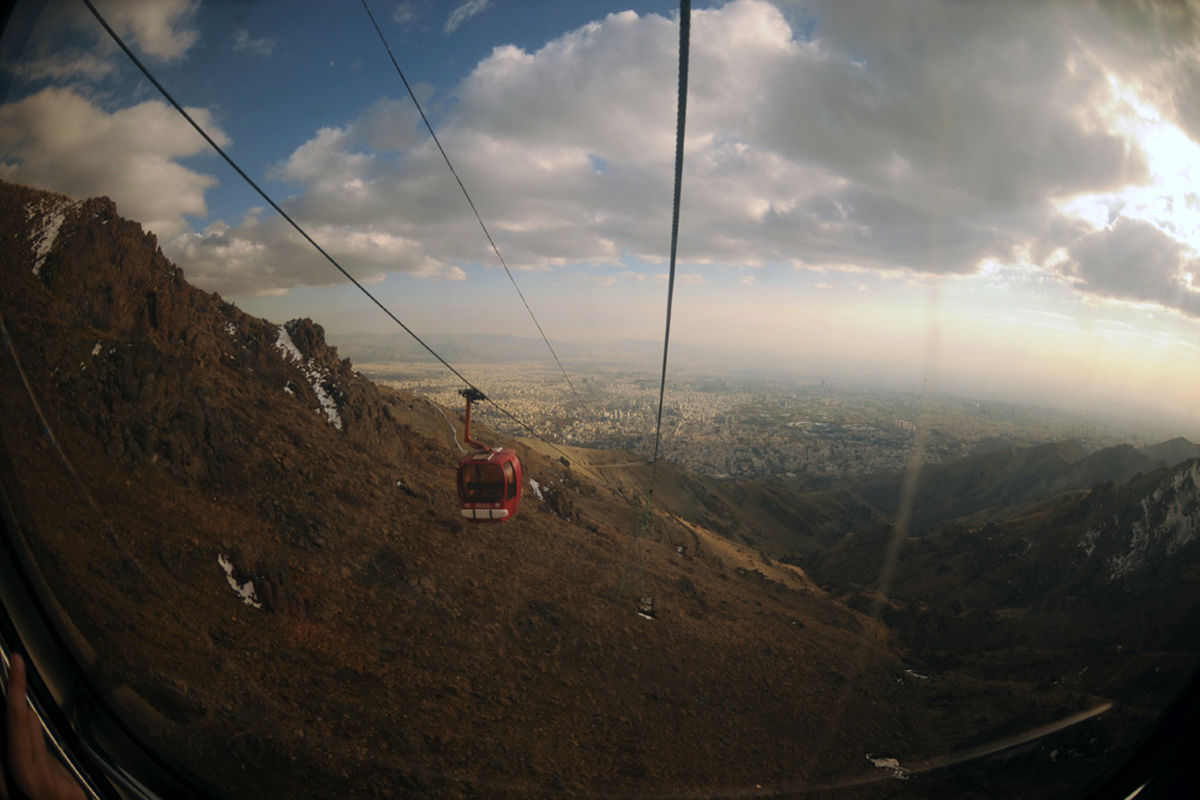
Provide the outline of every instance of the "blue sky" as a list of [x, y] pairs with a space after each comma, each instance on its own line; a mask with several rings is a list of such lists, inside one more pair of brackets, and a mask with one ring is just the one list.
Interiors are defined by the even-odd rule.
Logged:
[[[1116, 402], [1200, 423], [1200, 291], [1199, 106], [1188, 91], [1200, 75], [1197, 15], [1191, 5], [1005, 4], [918, 0], [906, 3], [734, 0], [695, 6], [675, 333], [681, 340], [769, 356], [801, 373], [837, 369], [919, 386], [932, 374], [944, 386], [1093, 406]], [[535, 311], [553, 340], [653, 339], [661, 334], [669, 232], [675, 103], [676, 7], [662, 2], [374, 1], [371, 7]], [[427, 135], [359, 3], [108, 0], [96, 4], [159, 77], [262, 186], [417, 332], [537, 335]], [[190, 280], [274, 320], [311, 315], [334, 333], [387, 329], [389, 322], [360, 298], [207, 149], [112, 46], [80, 3], [56, 0], [37, 13], [19, 7], [1, 46], [0, 176], [78, 196], [105, 194], [153, 231]]]

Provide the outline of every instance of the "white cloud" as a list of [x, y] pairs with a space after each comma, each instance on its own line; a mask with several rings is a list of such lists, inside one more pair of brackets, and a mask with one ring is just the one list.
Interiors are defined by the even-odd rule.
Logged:
[[414, 21], [417, 17], [417, 12], [413, 2], [407, 1], [398, 3], [392, 14], [392, 20], [398, 25], [402, 26]]
[[180, 60], [196, 42], [199, 35], [197, 30], [189, 25], [199, 5], [199, 0], [117, 0], [101, 5], [100, 11], [119, 34], [130, 39], [132, 44], [143, 53], [161, 61], [168, 62]]
[[[1129, 184], [1147, 184], [1152, 164], [1145, 138], [1115, 123], [1122, 109], [1109, 74], [1120, 74], [1123, 86], [1146, 87], [1168, 67], [1146, 65], [1151, 42], [1170, 42], [1171, 75], [1184, 75], [1196, 48], [1186, 36], [1169, 37], [1153, 14], [1127, 21], [1083, 4], [963, 4], [918, 0], [904, 6], [810, 1], [801, 13], [760, 0], [737, 0], [693, 13], [688, 129], [679, 256], [692, 275], [707, 265], [738, 268], [774, 264], [883, 273], [961, 274], [1050, 253], [1070, 254], [1073, 284], [1083, 291], [1132, 292], [1101, 269], [1085, 238], [1095, 226], [1079, 226], [1068, 213], [1071, 197], [1110, 197]], [[617, 268], [630, 259], [664, 264], [668, 250], [675, 122], [677, 29], [672, 18], [624, 11], [563, 34], [535, 50], [497, 46], [442, 101], [437, 131], [511, 268], [543, 271], [572, 263]], [[356, 118], [322, 127], [275, 165], [271, 176], [290, 182], [296, 191], [284, 204], [324, 245], [368, 276], [391, 270], [435, 277], [464, 276], [463, 266], [493, 263], [493, 255], [409, 103], [383, 99]], [[269, 214], [254, 214], [178, 238], [174, 254], [210, 287], [232, 294], [339, 280]], [[460, 4], [446, 21], [447, 32], [489, 7], [487, 0]], [[183, 29], [193, 5], [174, 1], [169, 25], [145, 30]], [[1170, 113], [1184, 119], [1184, 94], [1174, 93]], [[1141, 293], [1166, 298], [1162, 283]], [[203, 205], [203, 181], [191, 189]], [[239, 31], [245, 49], [258, 41]], [[1156, 225], [1170, 239], [1170, 225]]]
[[[329, 285], [343, 280], [332, 265], [318, 253], [289, 225], [273, 211], [252, 208], [235, 229], [220, 221], [197, 233], [187, 232], [163, 243], [164, 251], [185, 268], [189, 279], [197, 285], [231, 295], [250, 294], [264, 295], [301, 285]], [[313, 223], [293, 209], [307, 232], [361, 283], [379, 282], [387, 272], [405, 272], [416, 277], [457, 281], [466, 279], [464, 271], [457, 265], [431, 258], [417, 242], [398, 234], [374, 227]]]
[[110, 61], [102, 59], [92, 53], [68, 51], [58, 53], [51, 57], [43, 57], [17, 64], [12, 67], [13, 71], [24, 80], [33, 81], [49, 81], [94, 80], [111, 75], [115, 70], [114, 64]]
[[[775, 6], [754, 0], [694, 14], [681, 256], [694, 262], [755, 265], [774, 261], [967, 273], [985, 258], [1003, 258], [1036, 234], [1054, 196], [1106, 187], [1138, 171], [1138, 153], [1120, 136], [1110, 135], [1090, 108], [1095, 95], [1106, 88], [1102, 75], [1071, 73], [1065, 65], [1063, 38], [1039, 34], [1046, 22], [1029, 8], [1018, 14], [975, 9], [972, 19], [928, 5], [920, 26], [862, 21], [879, 10], [857, 6], [853, 20], [839, 3], [816, 13], [831, 24], [807, 42]], [[662, 209], [668, 208], [675, 94], [674, 26], [664, 18], [625, 12], [565, 35], [534, 52], [498, 47], [458, 90], [463, 146], [513, 170], [496, 181], [551, 196], [562, 215], [582, 206], [600, 209], [607, 235], [641, 257], [661, 258]], [[943, 44], [967, 31], [987, 54]], [[928, 52], [931, 57], [895, 62], [897, 50]], [[580, 169], [599, 160], [605, 168], [583, 177]], [[571, 225], [585, 240], [594, 226]]]
[[[30, 37], [13, 52], [19, 59], [2, 65], [3, 71], [23, 82], [39, 84], [47, 82], [84, 84], [95, 83], [113, 75], [126, 59], [86, 7], [70, 0], [47, 0], [26, 20], [24, 28], [8, 32], [19, 39], [25, 33]], [[200, 0], [109, 0], [95, 3], [103, 17], [129, 45], [151, 64], [180, 61], [199, 39], [199, 33], [192, 23]]]
[[463, 22], [487, 9], [491, 4], [491, 0], [468, 0], [454, 9], [448, 17], [444, 27], [444, 34], [453, 33]]
[[234, 33], [233, 46], [233, 52], [248, 52], [261, 58], [268, 58], [272, 53], [276, 44], [275, 40], [264, 38], [252, 38], [247, 30], [239, 29]]
[[[0, 174], [6, 180], [55, 190], [77, 197], [108, 195], [118, 204], [123, 215], [138, 220], [161, 237], [170, 237], [187, 228], [184, 214], [203, 216], [206, 212], [204, 192], [216, 184], [216, 178], [182, 167], [175, 160], [207, 151], [208, 146], [171, 106], [152, 100], [109, 114], [71, 90], [50, 88], [0, 108]], [[230, 143], [205, 109], [187, 109], [222, 146]]]

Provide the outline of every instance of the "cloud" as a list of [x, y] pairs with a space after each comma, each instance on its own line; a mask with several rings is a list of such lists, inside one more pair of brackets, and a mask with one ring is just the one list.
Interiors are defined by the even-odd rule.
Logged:
[[51, 57], [43, 57], [13, 65], [11, 69], [21, 79], [33, 82], [49, 81], [60, 82], [75, 80], [94, 80], [111, 75], [115, 70], [114, 63], [100, 58], [94, 54], [76, 51], [60, 52]]
[[[84, 5], [68, 0], [46, 0], [40, 10], [26, 15], [15, 15], [5, 40], [21, 43], [16, 49], [8, 50], [19, 59], [2, 64], [2, 71], [22, 83], [96, 83], [113, 75], [127, 60]], [[146, 60], [152, 63], [168, 63], [180, 61], [199, 39], [199, 32], [192, 24], [199, 0], [114, 0], [97, 5], [107, 21], [127, 43]], [[13, 86], [6, 86], [2, 96], [13, 97]]]
[[[784, 13], [764, 0], [741, 0], [694, 14], [680, 258], [691, 263], [745, 266], [775, 262], [938, 273], [973, 272], [984, 259], [1004, 259], [1041, 232], [1053, 198], [1110, 187], [1141, 172], [1139, 152], [1098, 118], [1094, 99], [1109, 88], [1102, 75], [1069, 69], [1070, 38], [1051, 31], [1033, 9], [996, 11], [918, 3], [922, 25], [901, 24], [894, 9], [848, 12], [840, 2], [821, 7], [812, 37], [793, 27]], [[523, 268], [550, 268], [563, 263], [616, 264], [623, 256], [661, 262], [666, 256], [673, 161], [677, 29], [671, 19], [626, 11], [571, 31], [530, 52], [510, 45], [496, 48], [464, 79], [438, 132], [510, 264]], [[372, 115], [406, 113], [390, 108], [317, 133], [283, 162], [280, 175], [298, 184], [296, 209], [315, 221], [389, 230], [439, 264], [489, 261], [481, 235], [454, 221], [469, 214], [428, 143], [410, 138], [387, 145], [365, 141]], [[389, 124], [375, 127], [409, 135], [414, 128]], [[908, 52], [926, 52], [923, 59], [898, 58]]]
[[[1083, 291], [1134, 292], [1105, 272], [1086, 242], [1091, 234], [1065, 214], [1063, 201], [1147, 181], [1149, 160], [1138, 139], [1113, 121], [1130, 109], [1115, 100], [1110, 71], [1129, 86], [1146, 87], [1168, 67], [1146, 65], [1156, 41], [1169, 56], [1171, 75], [1187, 73], [1190, 37], [1172, 34], [1153, 14], [1126, 20], [1117, 13], [1082, 4], [966, 4], [919, 0], [900, 6], [815, 0], [803, 6], [736, 0], [693, 12], [688, 124], [679, 257], [691, 275], [708, 266], [743, 268], [769, 264], [910, 274], [968, 274], [1027, 252], [1071, 251], [1073, 284]], [[630, 261], [665, 263], [669, 242], [675, 123], [677, 26], [671, 17], [627, 11], [606, 16], [529, 50], [511, 45], [496, 47], [439, 100], [438, 134], [511, 268], [547, 271], [571, 264], [619, 268]], [[284, 204], [322, 242], [366, 275], [395, 270], [436, 277], [495, 260], [458, 189], [408, 104], [384, 99], [352, 118], [328, 123], [275, 163], [270, 176], [288, 183], [293, 195]], [[178, 237], [171, 253], [212, 288], [231, 294], [340, 280], [268, 214], [254, 213]], [[490, 6], [485, 0], [457, 6], [446, 22], [447, 33]], [[175, 2], [175, 27], [183, 27], [191, 4]], [[1167, 299], [1166, 283], [1141, 293]], [[1166, 98], [1182, 117], [1182, 93]]]
[[[780, 213], [777, 227], [804, 232], [793, 246], [811, 245], [817, 260], [896, 266], [926, 272], [970, 272], [984, 257], [1001, 257], [1027, 237], [1052, 198], [1105, 189], [1144, 173], [1141, 154], [1121, 136], [1110, 132], [1096, 101], [1110, 93], [1102, 71], [1072, 69], [1073, 46], [1067, 21], [1049, 17], [1041, 6], [954, 5], [934, 1], [879, 8], [840, 3], [821, 4], [812, 40], [802, 41], [782, 20], [752, 3], [739, 4], [738, 14], [771, 20], [757, 47], [765, 54], [741, 66], [748, 53], [738, 48], [707, 54], [715, 76], [704, 82], [698, 103], [715, 109], [712, 126], [736, 132], [751, 153], [769, 152], [784, 161], [836, 179], [841, 183]], [[734, 127], [720, 112], [719, 102], [739, 92], [764, 99], [747, 110], [755, 124]]]
[[1200, 273], [1200, 261], [1181, 244], [1148, 222], [1120, 217], [1110, 227], [1084, 234], [1069, 246], [1067, 258], [1056, 266], [1081, 289], [1090, 293], [1115, 298], [1153, 303], [1178, 310], [1193, 316], [1200, 316], [1200, 287], [1193, 289], [1187, 276]]
[[[462, 280], [467, 276], [459, 264], [491, 257], [479, 230], [440, 159], [421, 134], [419, 118], [411, 103], [383, 99], [372, 106], [355, 122], [343, 128], [325, 127], [270, 170], [270, 177], [302, 186], [305, 191], [281, 203], [317, 242], [361, 282], [394, 271], [431, 279]], [[187, 231], [162, 243], [165, 251], [185, 269], [190, 280], [201, 286], [230, 295], [257, 294], [304, 285], [329, 285], [345, 279], [283, 219], [270, 210], [252, 209], [234, 224], [219, 220], [200, 231]], [[439, 190], [431, 194], [411, 191], [407, 181], [431, 184]]]
[[[119, 205], [122, 214], [139, 221], [162, 237], [174, 236], [188, 227], [184, 215], [206, 215], [205, 192], [216, 184], [216, 178], [182, 167], [176, 160], [208, 151], [208, 146], [171, 106], [153, 100], [109, 114], [72, 90], [49, 88], [16, 102], [0, 106], [0, 174], [5, 180], [51, 189], [77, 197], [108, 195]], [[187, 109], [222, 146], [230, 142], [205, 109]]]
[[261, 58], [266, 58], [271, 55], [276, 44], [275, 40], [264, 38], [253, 39], [247, 30], [239, 29], [234, 33], [233, 52], [248, 52]]
[[[1049, 35], [1035, 9], [950, 11], [941, 4], [918, 4], [920, 26], [875, 18], [900, 12], [818, 4], [816, 37], [807, 40], [777, 7], [765, 2], [744, 0], [694, 14], [681, 255], [698, 263], [757, 264], [774, 261], [905, 269], [926, 272], [972, 272], [985, 258], [1006, 258], [1037, 231], [1053, 197], [1103, 189], [1143, 173], [1139, 154], [1123, 137], [1111, 134], [1093, 109], [1095, 97], [1109, 89], [1102, 75], [1070, 70], [1061, 30]], [[518, 165], [526, 176], [557, 172], [556, 184], [602, 213], [613, 239], [642, 257], [654, 256], [670, 183], [675, 95], [674, 25], [665, 18], [624, 12], [564, 35], [535, 52], [498, 47], [458, 89], [460, 134], [500, 163]], [[606, 168], [585, 181], [575, 176], [585, 158]], [[559, 196], [557, 206], [565, 212], [579, 203]], [[923, 59], [898, 58], [908, 52], [928, 53]], [[969, 44], [946, 48], [957, 37]]]
[[1136, 87], [1141, 95], [1164, 113], [1168, 119], [1186, 129], [1194, 140], [1200, 140], [1200, 9], [1194, 2], [1105, 2], [1100, 4], [1105, 13], [1102, 24], [1095, 24], [1082, 33], [1088, 44], [1089, 68], [1111, 71], [1115, 67], [1137, 76]]
[[406, 25], [416, 20], [418, 15], [414, 3], [410, 1], [398, 3], [392, 14], [392, 19], [394, 23], [401, 26]]
[[491, 0], [467, 0], [451, 12], [446, 21], [443, 32], [447, 34], [453, 33], [463, 22], [487, 9], [491, 4]]
[[180, 60], [198, 39], [199, 33], [190, 23], [199, 5], [199, 0], [121, 0], [116, 3], [108, 4], [101, 10], [113, 28], [124, 38], [128, 38], [142, 53], [160, 61], [169, 62]]
[[[229, 295], [268, 295], [301, 285], [319, 286], [343, 282], [340, 274], [289, 225], [271, 210], [251, 209], [235, 229], [222, 222], [215, 223], [200, 232], [186, 232], [163, 244], [165, 251], [185, 268], [189, 280], [202, 287], [215, 288]], [[459, 281], [467, 277], [460, 267], [431, 259], [416, 242], [381, 229], [304, 223], [305, 230], [362, 283], [379, 282], [387, 272], [405, 272], [417, 277]]]

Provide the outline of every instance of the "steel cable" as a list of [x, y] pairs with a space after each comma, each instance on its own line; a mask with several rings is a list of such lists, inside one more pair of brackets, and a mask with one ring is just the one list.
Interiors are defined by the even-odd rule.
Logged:
[[360, 0], [394, 67], [409, 95], [433, 141], [454, 178], [479, 224], [493, 252], [500, 263], [573, 393], [577, 393], [574, 386], [548, 338], [517, 283], [469, 193], [441, 143], [414, 92], [397, 61], [390, 46], [365, 0]]
[[[81, 0], [121, 50], [172, 106], [226, 162], [253, 189], [339, 272], [420, 345], [467, 386], [478, 391], [477, 387], [402, 321], [316, 241], [237, 164], [154, 76], [103, 17], [90, 0]], [[539, 440], [566, 458], [565, 453], [543, 437], [530, 425], [488, 397], [488, 402], [505, 416]]]

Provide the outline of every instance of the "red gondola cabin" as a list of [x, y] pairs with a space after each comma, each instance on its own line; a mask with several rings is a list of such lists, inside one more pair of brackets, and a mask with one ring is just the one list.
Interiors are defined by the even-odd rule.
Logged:
[[466, 400], [464, 441], [477, 449], [459, 462], [457, 483], [463, 517], [474, 522], [498, 522], [510, 519], [515, 514], [521, 500], [523, 476], [521, 462], [515, 451], [503, 448], [491, 448], [473, 439], [470, 434], [471, 406], [472, 401], [485, 400], [485, 395], [473, 388], [459, 390]]
[[515, 451], [497, 448], [493, 450], [481, 450], [461, 459], [458, 470], [458, 488], [461, 504], [461, 513], [464, 518], [479, 522], [492, 522], [510, 519], [515, 513], [522, 497], [522, 471], [520, 461]]

